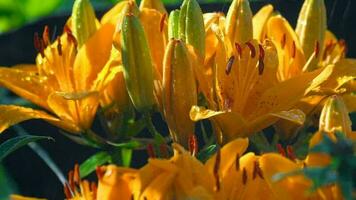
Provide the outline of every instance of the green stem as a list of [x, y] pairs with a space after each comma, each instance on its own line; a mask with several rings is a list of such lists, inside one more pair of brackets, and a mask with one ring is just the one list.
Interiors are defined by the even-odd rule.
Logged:
[[159, 144], [165, 143], [165, 141], [163, 137], [156, 129], [153, 123], [152, 124], [152, 119], [150, 113], [148, 112], [146, 112], [143, 116], [146, 122], [146, 126], [149, 131], [152, 135], [155, 140], [156, 143]]

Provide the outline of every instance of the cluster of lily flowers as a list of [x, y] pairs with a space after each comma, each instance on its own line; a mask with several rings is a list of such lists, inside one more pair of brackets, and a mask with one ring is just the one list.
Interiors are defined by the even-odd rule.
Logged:
[[[230, 6], [227, 15], [219, 12], [203, 13], [196, 0], [185, 0], [179, 9], [168, 13], [160, 0], [143, 0], [139, 6], [133, 1], [127, 0], [118, 3], [98, 21], [89, 0], [76, 0], [70, 17], [59, 36], [51, 41], [49, 27], [45, 28], [42, 35], [35, 33], [34, 42], [38, 53], [35, 64], [18, 65], [0, 68], [0, 85], [38, 106], [39, 110], [15, 105], [0, 105], [0, 132], [13, 125], [29, 119], [42, 119], [60, 128], [63, 133], [78, 143], [92, 146], [110, 152], [146, 148], [150, 157], [146, 165], [138, 169], [123, 167], [127, 162], [116, 163], [96, 167], [97, 183], [82, 180], [78, 165], [70, 174], [65, 189], [66, 198], [73, 200], [140, 199], [144, 200], [175, 199], [343, 199], [343, 193], [338, 184], [333, 183], [310, 191], [313, 182], [300, 172], [276, 180], [275, 174], [294, 172], [306, 168], [326, 166], [332, 161], [330, 155], [311, 151], [303, 158], [297, 157], [292, 146], [278, 144], [275, 152], [253, 152], [248, 148], [252, 138], [263, 134], [263, 130], [272, 126], [275, 135], [287, 141], [297, 137], [302, 126], [320, 126], [309, 142], [309, 150], [320, 144], [325, 136], [337, 143], [337, 131], [355, 142], [356, 135], [351, 128], [351, 121], [348, 114], [356, 109], [355, 86], [356, 60], [345, 58], [346, 48], [345, 42], [336, 38], [327, 28], [324, 0], [304, 0], [295, 31], [284, 17], [274, 10], [273, 5], [265, 5], [253, 16], [248, 0], [234, 0]], [[200, 138], [195, 136], [196, 122], [210, 127], [216, 150], [203, 161], [198, 159]], [[167, 125], [170, 133], [167, 138], [157, 131], [151, 117], [155, 112], [160, 113]], [[106, 136], [91, 130], [96, 115], [100, 117]], [[151, 139], [139, 137], [144, 127], [152, 134]], [[27, 199], [13, 194], [12, 199]], [[318, 120], [312, 120], [316, 115]]]

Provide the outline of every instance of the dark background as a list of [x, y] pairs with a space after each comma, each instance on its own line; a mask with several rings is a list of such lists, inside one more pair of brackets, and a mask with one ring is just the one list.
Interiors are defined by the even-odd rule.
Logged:
[[[35, 153], [27, 147], [25, 147], [13, 153], [4, 160], [3, 164], [17, 185], [20, 193], [24, 195], [42, 197], [50, 199], [64, 199], [63, 190], [61, 184], [53, 173]], [[35, 32], [41, 33], [45, 25], [49, 25], [52, 30], [56, 29], [58, 34], [62, 32], [62, 28], [69, 14], [66, 15], [49, 17], [12, 32], [0, 35], [0, 65], [5, 66], [9, 66], [22, 63], [34, 63], [36, 53], [33, 44], [33, 36]], [[43, 141], [39, 144], [46, 149], [62, 171], [65, 173], [72, 169], [75, 163], [81, 163], [96, 151], [88, 147], [78, 145], [59, 133], [57, 128], [51, 126], [44, 122], [37, 120], [33, 120], [28, 122], [22, 123], [23, 127], [30, 133], [34, 135], [48, 135], [55, 138], [55, 142], [49, 141]], [[348, 0], [326, 0], [328, 16], [328, 28], [339, 38], [344, 38], [348, 47], [348, 57], [356, 57], [356, 40], [356, 1]], [[275, 8], [295, 26], [300, 8], [304, 1], [292, 0], [265, 1], [251, 2], [251, 6], [254, 13], [260, 8], [267, 3], [273, 4]], [[204, 12], [217, 11], [222, 11], [226, 12], [229, 6], [228, 4], [210, 4], [201, 6]], [[16, 135], [10, 128], [0, 136], [0, 143]], [[101, 16], [104, 11], [100, 11], [97, 16]]]

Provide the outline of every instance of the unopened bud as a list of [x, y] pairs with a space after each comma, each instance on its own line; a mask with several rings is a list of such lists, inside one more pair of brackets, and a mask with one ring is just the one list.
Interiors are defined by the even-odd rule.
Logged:
[[203, 14], [201, 9], [199, 5], [196, 0], [184, 0], [184, 1], [181, 7], [179, 19], [179, 34], [180, 38], [188, 44], [192, 45], [197, 52], [198, 52], [200, 57], [203, 58], [205, 57], [205, 32]]
[[194, 122], [190, 119], [189, 114], [191, 107], [197, 104], [197, 95], [196, 84], [193, 70], [188, 51], [184, 43], [179, 40], [171, 40], [168, 45], [165, 55], [164, 61], [163, 90], [163, 98], [164, 112], [167, 123], [174, 141], [184, 145], [186, 147], [188, 147], [188, 141], [190, 136], [194, 131]]
[[167, 14], [167, 12], [162, 1], [160, 0], [142, 0], [140, 4], [140, 10], [142, 10], [144, 8], [154, 9], [158, 11], [163, 14]]
[[[301, 10], [299, 16], [296, 28], [296, 32], [299, 38], [299, 40], [304, 51], [305, 57], [308, 59], [313, 53], [315, 49], [315, 44], [318, 43], [323, 46], [319, 46], [319, 50], [323, 51], [323, 47], [324, 43], [325, 33], [327, 29], [326, 18], [326, 10], [324, 0], [305, 0]], [[320, 57], [320, 53], [316, 58], [316, 61], [318, 61]]]
[[154, 103], [153, 86], [153, 66], [151, 57], [150, 52], [144, 30], [138, 18], [132, 14], [129, 13], [124, 17], [122, 25], [121, 49], [122, 53], [122, 59], [124, 71], [124, 76], [127, 89], [130, 97], [135, 108], [139, 111], [146, 111], [152, 107]]
[[232, 43], [244, 43], [250, 41], [253, 37], [252, 15], [252, 12], [250, 8], [249, 1], [247, 0], [234, 0], [231, 5], [228, 12], [226, 20], [226, 24], [225, 31], [227, 35]]
[[73, 7], [72, 14], [72, 27], [73, 33], [76, 38], [78, 42], [79, 48], [94, 34], [97, 29], [96, 25], [97, 21], [96, 19], [94, 10], [90, 2], [90, 0], [75, 0]]

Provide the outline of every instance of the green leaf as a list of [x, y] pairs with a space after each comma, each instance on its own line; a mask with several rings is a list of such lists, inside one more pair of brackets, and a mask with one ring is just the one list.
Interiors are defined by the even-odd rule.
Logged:
[[104, 164], [110, 161], [111, 160], [111, 156], [106, 152], [98, 152], [89, 158], [83, 163], [80, 166], [80, 174], [81, 178], [83, 178], [87, 176], [93, 172], [94, 170], [95, 172], [96, 167]]
[[212, 155], [216, 153], [217, 149], [217, 145], [213, 144], [215, 145], [211, 145], [204, 149], [202, 149], [199, 153], [198, 151], [197, 157], [200, 161], [204, 162], [208, 160]]
[[8, 199], [11, 194], [19, 193], [15, 183], [11, 178], [7, 172], [7, 171], [1, 164], [0, 167], [0, 189], [1, 187], [0, 194], [0, 199]]
[[132, 149], [128, 149], [124, 148], [122, 150], [121, 148], [121, 153], [122, 165], [125, 167], [129, 167], [131, 163], [132, 153], [133, 153]]
[[142, 145], [140, 142], [133, 140], [131, 141], [122, 143], [118, 143], [108, 142], [108, 144], [112, 145], [112, 146], [120, 148], [133, 149], [143, 146]]
[[54, 139], [50, 137], [44, 136], [25, 135], [21, 136], [20, 136], [12, 138], [8, 140], [1, 144], [0, 145], [0, 162], [8, 155], [14, 151], [32, 142], [45, 139], [54, 141]]

